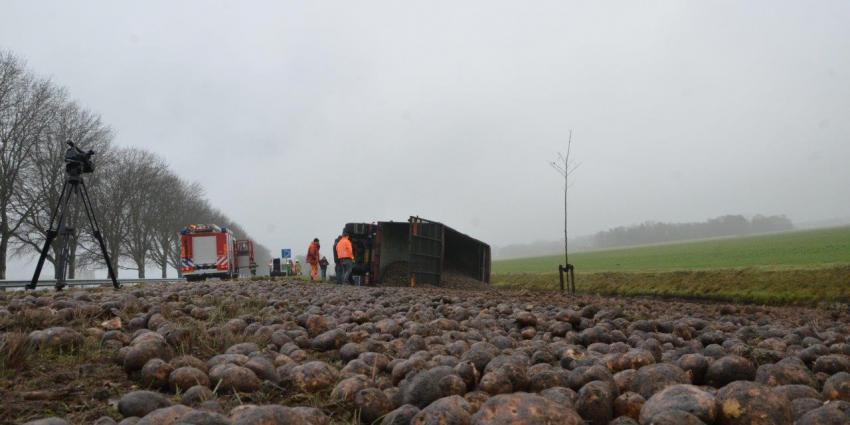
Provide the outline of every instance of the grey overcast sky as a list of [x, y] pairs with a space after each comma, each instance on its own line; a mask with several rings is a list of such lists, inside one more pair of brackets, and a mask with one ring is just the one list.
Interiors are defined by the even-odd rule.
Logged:
[[214, 203], [270, 248], [291, 247], [302, 253], [313, 236], [321, 237], [327, 246], [346, 221], [405, 220], [409, 214], [432, 218], [495, 245], [560, 238], [562, 222], [561, 180], [546, 163], [565, 147], [569, 128], [574, 130], [574, 156], [581, 164], [571, 191], [571, 233], [578, 235], [645, 220], [696, 221], [723, 214], [785, 214], [797, 222], [849, 216], [850, 208], [850, 1], [835, 1], [471, 1], [313, 1], [309, 2], [259, 1], [4, 1], [0, 1], [0, 46], [24, 57], [32, 70], [68, 88], [74, 99], [100, 114], [114, 128], [118, 145], [145, 147], [163, 156], [183, 177], [202, 183]]

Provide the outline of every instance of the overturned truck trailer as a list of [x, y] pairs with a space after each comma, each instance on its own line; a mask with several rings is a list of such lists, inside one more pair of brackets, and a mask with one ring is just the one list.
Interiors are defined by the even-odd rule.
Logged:
[[411, 216], [407, 222], [347, 223], [344, 229], [349, 233], [355, 253], [355, 262], [353, 274], [373, 283], [415, 285], [420, 284], [439, 285], [445, 282], [451, 283], [458, 280], [490, 283], [491, 251], [489, 245], [455, 230], [441, 223]]

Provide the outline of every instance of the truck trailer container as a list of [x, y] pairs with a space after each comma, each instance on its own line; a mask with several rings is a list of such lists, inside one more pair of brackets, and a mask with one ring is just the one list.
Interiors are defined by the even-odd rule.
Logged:
[[491, 250], [489, 245], [438, 222], [411, 216], [407, 222], [346, 223], [345, 230], [349, 233], [355, 256], [353, 275], [360, 276], [361, 282], [373, 283], [402, 283], [414, 286], [421, 284], [439, 285], [451, 277], [459, 277], [490, 284], [491, 258]]

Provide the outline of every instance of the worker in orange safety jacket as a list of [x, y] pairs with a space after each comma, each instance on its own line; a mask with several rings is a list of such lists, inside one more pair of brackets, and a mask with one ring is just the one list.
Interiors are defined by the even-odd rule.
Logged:
[[353, 268], [354, 254], [348, 232], [343, 232], [343, 234], [335, 248], [336, 250], [337, 256], [342, 263], [342, 276], [341, 283], [345, 284], [349, 282]]
[[319, 238], [315, 238], [309, 246], [307, 252], [306, 261], [310, 266], [311, 269], [310, 274], [310, 281], [314, 282], [318, 276], [318, 271], [320, 255], [319, 253], [320, 247]]

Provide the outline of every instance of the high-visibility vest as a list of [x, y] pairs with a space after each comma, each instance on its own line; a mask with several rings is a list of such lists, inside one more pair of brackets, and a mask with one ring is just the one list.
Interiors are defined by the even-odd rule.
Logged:
[[340, 259], [354, 259], [353, 250], [352, 245], [348, 237], [343, 237], [337, 244], [336, 249], [337, 257]]
[[319, 244], [313, 241], [309, 246], [306, 258], [306, 262], [310, 264], [314, 264], [318, 262]]

